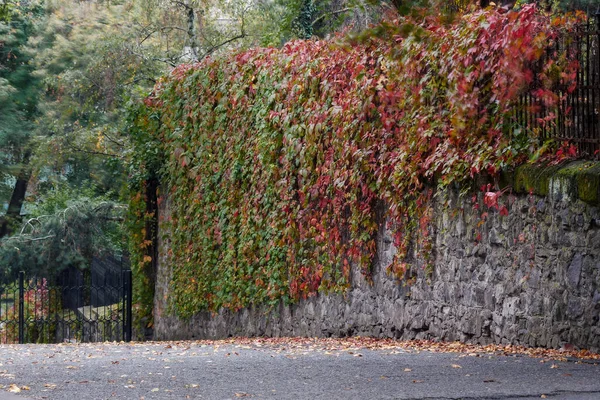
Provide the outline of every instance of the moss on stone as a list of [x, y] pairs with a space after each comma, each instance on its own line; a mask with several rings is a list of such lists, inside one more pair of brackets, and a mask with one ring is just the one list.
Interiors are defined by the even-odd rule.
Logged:
[[591, 204], [600, 205], [600, 163], [590, 163], [591, 165], [584, 167], [582, 171], [576, 175], [576, 179], [578, 191], [578, 195], [580, 199]]
[[548, 195], [550, 179], [556, 174], [560, 167], [556, 166], [542, 166], [526, 164], [518, 167], [515, 171], [514, 186], [515, 191], [525, 193], [533, 192], [535, 194], [543, 196]]
[[[516, 168], [512, 175], [513, 186], [515, 191], [523, 193], [527, 193], [531, 192], [537, 195], [544, 196], [548, 195], [575, 199], [579, 199], [593, 205], [600, 205], [600, 162], [584, 161], [575, 161], [565, 165], [559, 166], [523, 165]], [[508, 181], [511, 176], [507, 174], [505, 179]]]

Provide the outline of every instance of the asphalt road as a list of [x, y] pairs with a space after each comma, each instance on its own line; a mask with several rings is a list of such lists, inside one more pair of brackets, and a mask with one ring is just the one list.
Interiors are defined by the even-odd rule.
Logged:
[[[335, 349], [309, 345], [292, 347], [263, 345], [259, 343], [208, 345], [195, 342], [172, 343], [25, 345], [0, 345], [0, 399], [159, 399], [237, 399], [241, 398], [290, 399], [523, 399], [539, 398], [560, 399], [600, 399], [600, 366], [592, 361], [554, 361], [524, 356], [507, 356], [484, 354], [437, 353], [390, 348], [371, 350], [347, 347]], [[8, 393], [16, 387], [22, 390], [16, 394]]]

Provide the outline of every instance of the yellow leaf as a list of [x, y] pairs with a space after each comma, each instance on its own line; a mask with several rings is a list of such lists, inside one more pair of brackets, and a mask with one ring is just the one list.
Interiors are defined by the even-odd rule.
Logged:
[[21, 392], [21, 389], [15, 384], [11, 384], [9, 387], [8, 391], [12, 393], [17, 393]]

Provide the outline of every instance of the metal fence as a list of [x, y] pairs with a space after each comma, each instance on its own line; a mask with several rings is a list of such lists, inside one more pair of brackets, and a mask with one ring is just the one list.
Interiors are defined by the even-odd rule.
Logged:
[[132, 271], [119, 268], [104, 271], [104, 274], [93, 273], [94, 269], [83, 271], [71, 268], [50, 276], [29, 276], [22, 272], [0, 284], [0, 343], [49, 343], [74, 342], [130, 341], [132, 332]]
[[[520, 127], [538, 135], [542, 144], [546, 140], [551, 139], [576, 145], [578, 151], [578, 155], [587, 158], [600, 158], [600, 5], [595, 13], [589, 6], [584, 10], [588, 16], [587, 21], [576, 28], [575, 32], [566, 34], [556, 42], [552, 48], [548, 48], [548, 54], [555, 51], [566, 52], [571, 57], [578, 61], [579, 67], [576, 79], [576, 87], [574, 92], [568, 94], [566, 88], [555, 88], [562, 100], [559, 105], [551, 110], [547, 108], [537, 100], [531, 93], [521, 96], [515, 107], [515, 121]], [[446, 10], [452, 12], [465, 12], [471, 5], [482, 3], [475, 0], [451, 0], [444, 5]], [[537, 82], [534, 82], [530, 89], [536, 89]], [[573, 3], [569, 9], [577, 8], [577, 4]], [[490, 2], [484, 1], [484, 5]], [[541, 59], [540, 64], [545, 61]]]
[[[578, 26], [575, 31], [559, 39], [548, 52], [560, 51], [577, 60], [579, 67], [577, 71], [575, 90], [568, 94], [566, 88], [556, 88], [561, 99], [557, 107], [550, 110], [534, 98], [531, 93], [521, 96], [518, 103], [516, 119], [519, 124], [529, 130], [535, 131], [542, 141], [549, 139], [564, 141], [576, 145], [579, 151], [579, 155], [590, 158], [597, 157], [600, 150], [600, 12], [593, 17], [588, 18], [587, 22]], [[534, 81], [532, 89], [536, 88], [537, 82]]]

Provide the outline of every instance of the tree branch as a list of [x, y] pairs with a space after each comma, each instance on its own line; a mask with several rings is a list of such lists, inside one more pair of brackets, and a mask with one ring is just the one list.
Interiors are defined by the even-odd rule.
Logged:
[[19, 243], [32, 242], [54, 238], [57, 236], [53, 233], [48, 235], [40, 237], [32, 238], [28, 238], [21, 236], [15, 236], [9, 237], [6, 241], [6, 242], [15, 241], [19, 242]]
[[311, 24], [311, 26], [313, 26], [318, 22], [329, 16], [333, 16], [344, 13], [349, 11], [353, 11], [356, 9], [353, 7], [350, 7], [346, 8], [330, 12], [324, 14], [315, 19]]
[[216, 51], [220, 48], [236, 40], [242, 39], [243, 38], [247, 35], [243, 32], [238, 35], [227, 40], [219, 44], [212, 47], [203, 54], [202, 58], [204, 58], [208, 56]]

